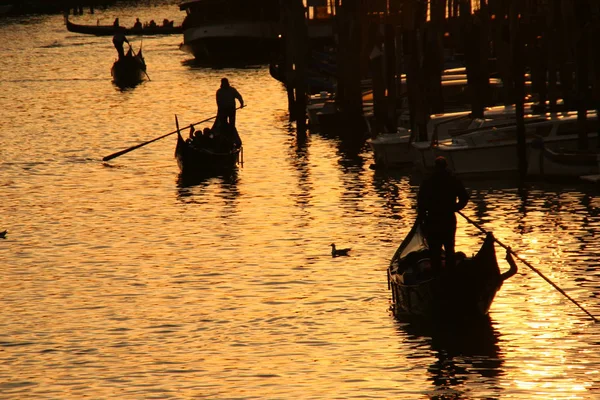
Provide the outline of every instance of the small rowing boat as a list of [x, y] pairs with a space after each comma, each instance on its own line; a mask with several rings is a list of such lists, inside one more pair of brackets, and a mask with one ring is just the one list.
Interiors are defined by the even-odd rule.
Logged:
[[416, 316], [429, 318], [448, 317], [466, 317], [486, 315], [502, 283], [517, 272], [517, 267], [509, 251], [506, 257], [511, 269], [501, 274], [497, 261], [494, 245], [495, 240], [492, 233], [488, 233], [479, 251], [473, 257], [466, 257], [461, 251], [456, 254], [457, 263], [453, 266], [444, 265], [441, 273], [435, 274], [431, 268], [428, 247], [420, 224], [418, 220], [395, 253], [388, 268], [388, 286], [392, 293], [392, 309], [396, 317]]
[[182, 174], [192, 174], [199, 175], [223, 172], [234, 170], [238, 163], [241, 163], [242, 143], [236, 128], [228, 126], [221, 128], [217, 123], [212, 129], [199, 132], [194, 135], [193, 129], [190, 138], [184, 140], [178, 129], [177, 136], [177, 143], [175, 153], [178, 165]]
[[141, 47], [137, 53], [134, 53], [131, 46], [124, 57], [115, 61], [111, 69], [111, 74], [113, 78], [113, 82], [120, 88], [131, 87], [140, 83], [146, 75], [146, 66]]

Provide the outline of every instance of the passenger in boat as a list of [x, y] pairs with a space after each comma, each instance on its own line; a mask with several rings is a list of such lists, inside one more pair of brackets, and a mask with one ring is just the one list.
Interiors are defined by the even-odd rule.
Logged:
[[133, 26], [134, 29], [140, 29], [140, 31], [143, 27], [142, 28], [142, 24], [139, 19], [140, 18], [136, 18], [136, 21]]
[[217, 119], [220, 123], [220, 125], [224, 126], [228, 124], [235, 129], [236, 115], [236, 103], [235, 101], [237, 98], [242, 109], [244, 106], [244, 102], [242, 97], [240, 94], [235, 88], [231, 86], [227, 78], [222, 78], [220, 87], [216, 93], [216, 100], [218, 109], [217, 114]]
[[154, 28], [157, 26], [156, 22], [153, 20], [151, 20], [149, 24], [149, 27]]
[[194, 141], [195, 137], [195, 129], [193, 125], [191, 126], [190, 127], [189, 136], [186, 140], [186, 143], [190, 144], [191, 143]]
[[114, 19], [113, 25], [114, 27], [118, 27], [120, 26], [119, 23], [119, 19], [118, 17]]
[[443, 246], [445, 254], [445, 266], [450, 267], [456, 264], [455, 248], [456, 218], [455, 212], [464, 208], [469, 200], [469, 196], [462, 182], [447, 169], [447, 160], [443, 157], [437, 157], [435, 162], [434, 172], [424, 180], [420, 187], [417, 200], [418, 217], [421, 222], [430, 252], [432, 268], [438, 274], [441, 270], [442, 265], [441, 256]]
[[119, 56], [119, 60], [123, 59], [125, 56], [123, 47], [124, 43], [128, 43], [129, 45], [129, 42], [125, 35], [123, 31], [123, 29], [118, 29], [114, 36], [113, 37], [113, 44], [117, 51]]

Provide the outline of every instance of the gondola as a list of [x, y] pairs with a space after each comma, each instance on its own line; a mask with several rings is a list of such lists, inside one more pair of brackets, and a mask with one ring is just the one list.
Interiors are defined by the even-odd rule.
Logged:
[[241, 156], [242, 152], [242, 143], [236, 128], [227, 126], [223, 128], [216, 123], [208, 134], [203, 135], [201, 131], [192, 139], [184, 140], [178, 128], [177, 135], [177, 143], [175, 153], [175, 157], [181, 173], [187, 175], [203, 175], [233, 171], [238, 164], [242, 162]]
[[111, 69], [111, 74], [113, 78], [113, 81], [117, 86], [122, 88], [135, 86], [141, 82], [146, 75], [146, 66], [141, 47], [137, 53], [134, 53], [131, 47], [130, 47], [124, 58], [119, 59], [115, 61]]
[[421, 225], [417, 220], [414, 225], [393, 256], [387, 271], [388, 279], [388, 286], [392, 293], [392, 311], [397, 318], [416, 317], [431, 319], [448, 318], [469, 318], [487, 315], [496, 294], [504, 281], [517, 273], [517, 267], [509, 251], [505, 257], [511, 268], [504, 273], [500, 273], [494, 246], [495, 239], [492, 233], [488, 232], [479, 251], [471, 257], [466, 257], [462, 252], [457, 252], [457, 262], [455, 266], [444, 266], [439, 274], [435, 274], [431, 269], [428, 249]]
[[158, 35], [179, 34], [183, 33], [183, 28], [180, 26], [170, 26], [172, 25], [163, 26], [159, 25], [155, 26], [149, 26], [137, 28], [128, 28], [111, 25], [81, 25], [73, 23], [67, 18], [65, 20], [66, 26], [68, 31], [76, 33], [89, 34], [99, 36], [112, 36], [120, 29], [126, 35], [132, 36], [137, 35], [143, 35], [147, 36], [154, 35]]

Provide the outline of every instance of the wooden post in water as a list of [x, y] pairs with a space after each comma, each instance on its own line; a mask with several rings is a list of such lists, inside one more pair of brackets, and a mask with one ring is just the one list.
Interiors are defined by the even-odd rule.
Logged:
[[575, 91], [573, 78], [574, 72], [574, 61], [572, 57], [572, 53], [573, 33], [575, 29], [574, 23], [572, 1], [565, 2], [561, 0], [554, 0], [559, 3], [557, 12], [555, 15], [557, 18], [556, 22], [559, 27], [558, 41], [556, 44], [556, 48], [560, 55], [559, 64], [560, 86], [561, 92], [566, 109], [574, 109], [574, 102], [573, 95]]
[[426, 9], [423, 8], [424, 4], [411, 2], [405, 3], [407, 6], [405, 11], [406, 15], [404, 19], [403, 47], [406, 61], [406, 79], [408, 95], [408, 101], [410, 113], [410, 126], [413, 133], [413, 137], [420, 141], [425, 141], [429, 138], [427, 134], [428, 108], [425, 94], [424, 75], [422, 66], [422, 33], [426, 15]]
[[[600, 52], [596, 50], [595, 51], [591, 51], [592, 57], [590, 69], [591, 73], [592, 89], [591, 97], [593, 102], [593, 107], [596, 111], [597, 118], [596, 121], [597, 136], [596, 145], [597, 149], [600, 149]], [[592, 17], [590, 35], [593, 38], [598, 38], [600, 34], [600, 21]], [[599, 15], [600, 11], [600, 3], [596, 2], [591, 3], [592, 15]], [[592, 46], [596, 45], [595, 41], [592, 40], [590, 44]]]
[[581, 1], [573, 3], [577, 25], [579, 29], [575, 44], [576, 64], [577, 100], [578, 141], [578, 149], [583, 150], [589, 148], [587, 133], [587, 110], [588, 108], [587, 101], [589, 97], [588, 92], [588, 46], [589, 22], [589, 17], [591, 10], [587, 2]]
[[508, 16], [509, 12], [508, 5], [501, 1], [497, 1], [490, 4], [491, 35], [493, 40], [494, 53], [496, 60], [497, 71], [503, 82], [503, 98], [504, 104], [512, 104], [515, 102], [513, 77], [512, 74], [511, 41]]
[[338, 21], [338, 47], [337, 51], [338, 81], [338, 90], [336, 94], [336, 103], [341, 111], [341, 119], [345, 133], [355, 137], [364, 134], [363, 129], [364, 124], [362, 104], [362, 96], [360, 83], [361, 77], [361, 56], [362, 34], [362, 7], [361, 0], [345, 0], [342, 4], [338, 4], [336, 17]]
[[396, 100], [398, 96], [396, 76], [398, 76], [397, 60], [396, 55], [397, 50], [396, 45], [396, 31], [394, 25], [387, 20], [384, 28], [385, 64], [386, 68], [385, 83], [387, 94], [387, 99], [386, 104], [387, 108], [386, 119], [386, 127], [388, 132], [395, 132], [397, 128], [397, 120], [396, 111], [397, 109]]
[[371, 52], [369, 56], [372, 80], [373, 96], [373, 102], [375, 122], [370, 136], [375, 137], [378, 133], [385, 132], [387, 108], [386, 105], [385, 90], [386, 90], [383, 70], [384, 60], [384, 54], [381, 45], [381, 39], [379, 33], [379, 23], [372, 22], [369, 28], [370, 37], [369, 42], [372, 46]]
[[545, 43], [548, 67], [548, 108], [550, 112], [556, 112], [559, 90], [557, 85], [558, 63], [558, 59], [555, 48], [555, 44], [558, 43], [558, 38], [559, 32], [556, 21], [557, 19], [556, 13], [558, 12], [557, 6], [555, 0], [549, 4], [548, 13], [545, 23], [546, 23], [545, 28], [546, 32], [545, 39]]
[[424, 31], [425, 38], [424, 43], [424, 60], [423, 64], [425, 72], [425, 80], [427, 88], [428, 110], [428, 114], [440, 114], [444, 112], [444, 101], [442, 89], [442, 72], [444, 68], [444, 57], [442, 45], [442, 39], [444, 32], [444, 22], [445, 0], [431, 0], [430, 7], [430, 20]]
[[297, 135], [302, 136], [306, 136], [306, 92], [308, 45], [308, 35], [302, 0], [287, 0], [281, 2], [283, 15], [285, 42], [285, 72], [286, 87], [288, 95], [288, 104], [291, 121], [296, 121]]
[[525, 128], [524, 123], [524, 77], [523, 52], [524, 44], [523, 40], [524, 36], [521, 24], [521, 8], [519, 2], [513, 2], [510, 6], [509, 19], [511, 40], [512, 60], [512, 74], [514, 81], [515, 105], [515, 114], [517, 129], [517, 144], [518, 166], [519, 176], [523, 179], [525, 178], [527, 169]]

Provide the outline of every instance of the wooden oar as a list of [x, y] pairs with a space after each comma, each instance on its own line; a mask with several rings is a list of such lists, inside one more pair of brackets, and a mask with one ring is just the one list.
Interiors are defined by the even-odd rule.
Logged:
[[[168, 136], [172, 135], [178, 132], [178, 130], [176, 130], [166, 134], [145, 142], [139, 144], [131, 147], [106, 156], [101, 160], [108, 161], [115, 158], [132, 151], [151, 143], [164, 138]], [[184, 127], [184, 129], [209, 121], [217, 117], [216, 115], [206, 119]]]
[[[599, 321], [589, 312], [573, 299], [559, 287], [537, 269], [528, 262], [515, 253], [512, 249], [504, 244], [494, 237], [495, 242], [505, 249], [536, 273], [557, 290], [578, 307], [594, 320], [595, 323]], [[487, 234], [487, 231], [480, 226], [465, 215], [460, 211], [457, 212], [470, 223], [484, 233]]]

